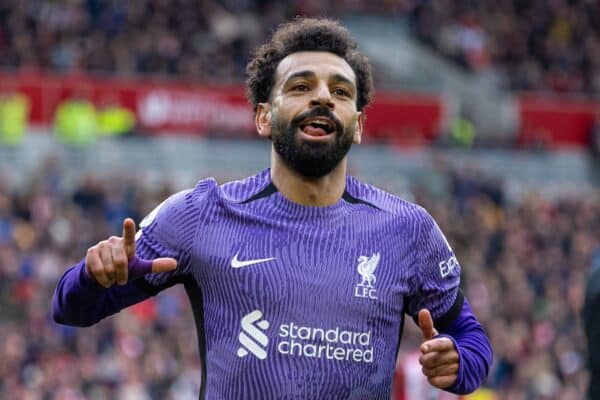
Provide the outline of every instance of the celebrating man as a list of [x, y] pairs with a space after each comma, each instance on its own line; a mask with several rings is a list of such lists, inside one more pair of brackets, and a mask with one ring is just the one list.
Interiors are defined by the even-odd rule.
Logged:
[[89, 248], [86, 257], [59, 280], [53, 303], [55, 321], [85, 327], [180, 282], [186, 286], [196, 321], [202, 367], [201, 399], [240, 399], [389, 399], [405, 313], [417, 321], [423, 332], [420, 363], [432, 386], [456, 393], [468, 393], [476, 389], [486, 377], [492, 358], [490, 343], [459, 288], [460, 264], [439, 228], [424, 209], [347, 175], [347, 154], [352, 144], [361, 142], [364, 120], [362, 112], [372, 98], [372, 77], [367, 59], [359, 53], [348, 31], [337, 22], [326, 19], [299, 19], [279, 27], [269, 42], [258, 48], [248, 67], [248, 96], [254, 108], [257, 134], [272, 141], [271, 168], [243, 180], [219, 185], [212, 179], [201, 180], [193, 189], [173, 195], [144, 219], [136, 235], [134, 221], [125, 219], [122, 237], [112, 237]]

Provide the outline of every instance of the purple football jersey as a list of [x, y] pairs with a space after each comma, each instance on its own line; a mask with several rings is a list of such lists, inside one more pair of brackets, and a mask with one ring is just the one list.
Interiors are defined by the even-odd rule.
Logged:
[[175, 194], [160, 205], [141, 222], [137, 237], [137, 256], [144, 258], [171, 257], [178, 259], [178, 268], [171, 272], [152, 274], [106, 290], [86, 277], [83, 261], [68, 271], [59, 283], [54, 301], [55, 319], [60, 322], [86, 326], [177, 283], [183, 283], [191, 301], [197, 327], [203, 376], [200, 399], [389, 399], [405, 313], [414, 318], [422, 307], [429, 309], [435, 321], [444, 322], [458, 303], [460, 267], [444, 236], [429, 214], [422, 208], [347, 175], [344, 196], [334, 205], [323, 207], [302, 206], [286, 199], [271, 182], [269, 169], [249, 178], [219, 186], [213, 179], [202, 180], [194, 189]]
[[285, 198], [271, 183], [269, 169], [257, 175], [220, 186], [212, 179], [203, 180], [194, 189], [171, 196], [142, 222], [137, 241], [138, 255], [144, 257], [176, 257], [180, 262], [174, 272], [146, 275], [144, 285], [152, 294], [177, 282], [186, 283], [198, 325], [204, 373], [203, 390], [208, 398], [251, 398], [258, 399], [325, 398], [389, 399], [404, 312], [414, 317], [422, 307], [429, 309], [434, 319], [441, 317], [451, 308], [457, 296], [460, 268], [450, 247], [436, 224], [424, 209], [348, 176], [344, 196], [333, 206], [309, 207], [296, 204]]

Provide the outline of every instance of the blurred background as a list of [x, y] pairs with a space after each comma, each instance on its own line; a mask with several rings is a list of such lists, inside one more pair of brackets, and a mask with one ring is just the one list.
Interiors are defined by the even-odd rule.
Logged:
[[[252, 50], [280, 23], [296, 15], [324, 15], [338, 18], [350, 29], [373, 64], [377, 90], [374, 103], [367, 111], [365, 143], [350, 152], [350, 170], [358, 177], [426, 207], [446, 233], [462, 265], [462, 285], [493, 343], [496, 358], [486, 386], [469, 399], [564, 400], [582, 399], [588, 377], [585, 370], [586, 348], [580, 317], [586, 271], [600, 259], [600, 3], [596, 0], [334, 0], [135, 0], [1, 0], [0, 9], [0, 333], [0, 399], [198, 399], [200, 368], [193, 318], [185, 293], [176, 287], [90, 328], [79, 329], [57, 325], [50, 319], [50, 299], [60, 274], [83, 256], [88, 247], [120, 231], [124, 216], [139, 220], [172, 192], [191, 186], [199, 179], [213, 175], [220, 183], [254, 174], [268, 166], [270, 145], [255, 134], [251, 107], [244, 98], [244, 69]], [[454, 398], [426, 389], [414, 354], [421, 339], [409, 320], [399, 356], [393, 399], [411, 400]]]

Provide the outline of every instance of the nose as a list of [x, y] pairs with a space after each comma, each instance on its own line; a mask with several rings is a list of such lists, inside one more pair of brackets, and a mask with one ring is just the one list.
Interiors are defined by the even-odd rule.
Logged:
[[311, 99], [310, 104], [311, 107], [316, 107], [320, 106], [329, 108], [330, 110], [334, 109], [335, 105], [332, 100], [331, 94], [329, 88], [327, 84], [321, 84], [318, 88], [314, 93], [314, 97]]

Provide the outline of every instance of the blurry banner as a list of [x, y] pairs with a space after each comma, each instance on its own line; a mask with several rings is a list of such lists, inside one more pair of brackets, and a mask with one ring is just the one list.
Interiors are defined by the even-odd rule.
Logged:
[[244, 90], [241, 86], [229, 87], [222, 86], [216, 87], [194, 85], [168, 80], [156, 80], [150, 81], [134, 79], [130, 80], [95, 77], [71, 74], [66, 76], [31, 73], [19, 73], [15, 74], [0, 74], [0, 92], [10, 86], [10, 90], [17, 90], [31, 99], [31, 123], [36, 124], [48, 125], [52, 123], [58, 105], [66, 99], [73, 98], [89, 100], [100, 110], [104, 107], [115, 106], [124, 107], [135, 112], [138, 125], [146, 133], [182, 133], [203, 134], [212, 129], [243, 134], [254, 131], [253, 112], [244, 96]]
[[[54, 75], [31, 72], [0, 73], [0, 91], [17, 90], [29, 97], [31, 104], [30, 123], [47, 126], [52, 123], [57, 106], [67, 98], [89, 99], [100, 111], [103, 107], [118, 106], [134, 111], [139, 130], [146, 134], [194, 134], [203, 135], [217, 132], [231, 134], [229, 136], [256, 137], [252, 106], [246, 100], [243, 86], [211, 86], [179, 81], [152, 79], [121, 79], [93, 76], [82, 74]], [[366, 111], [367, 118], [364, 139], [368, 141], [381, 141], [408, 145], [426, 143], [438, 137], [445, 108], [440, 97], [429, 95], [417, 95], [401, 93], [378, 93], [374, 103]]]
[[442, 124], [446, 114], [446, 106], [441, 96], [437, 96], [425, 94], [418, 94], [382, 92], [376, 91], [374, 103], [367, 108], [365, 112], [367, 118], [365, 124], [366, 140], [382, 141], [394, 144], [410, 146], [424, 144], [437, 139], [443, 128]]
[[159, 88], [144, 89], [137, 92], [136, 110], [140, 123], [151, 130], [166, 131], [203, 132], [210, 129], [231, 131], [243, 133], [254, 131], [254, 120], [252, 110], [241, 89], [237, 88], [214, 90], [203, 88], [192, 88], [188, 89], [178, 88], [159, 87]]
[[594, 123], [595, 114], [600, 108], [600, 102], [594, 102], [587, 99], [572, 98], [565, 96], [522, 95], [518, 100], [518, 106], [520, 121], [520, 130], [518, 138], [518, 144], [523, 147], [535, 147], [552, 149], [570, 147], [584, 147], [588, 145], [591, 130]]

